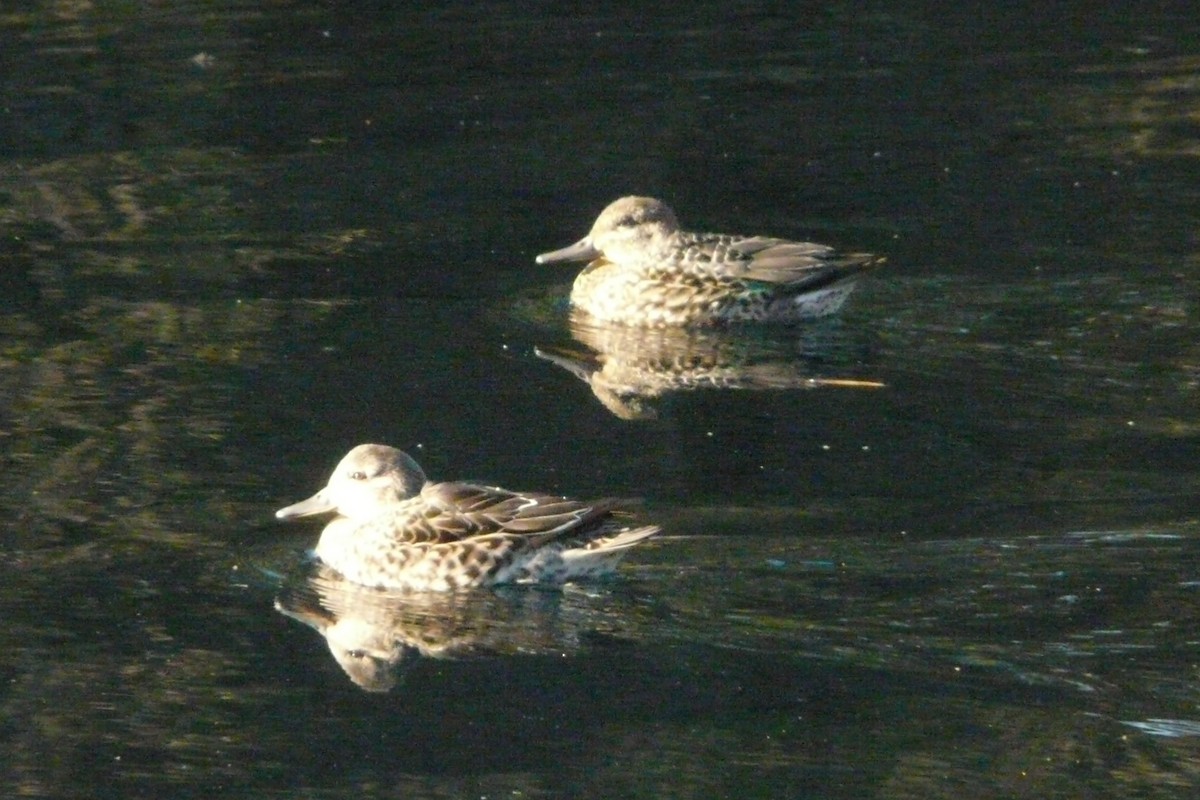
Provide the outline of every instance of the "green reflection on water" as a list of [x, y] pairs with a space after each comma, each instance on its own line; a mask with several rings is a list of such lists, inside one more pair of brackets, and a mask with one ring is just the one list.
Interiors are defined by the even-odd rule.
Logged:
[[[13, 796], [705, 796], [1008, 797], [1191, 797], [1200, 775], [1192, 730], [1196, 696], [1197, 312], [1194, 289], [1194, 57], [1129, 56], [1127, 65], [1084, 64], [1047, 92], [1005, 67], [1033, 54], [953, 49], [963, 86], [924, 66], [948, 41], [937, 21], [905, 10], [867, 15], [876, 39], [831, 34], [825, 16], [794, 22], [745, 8], [747, 25], [727, 26], [717, 12], [682, 31], [629, 32], [620, 14], [554, 15], [541, 48], [526, 46], [529, 18], [461, 9], [340, 22], [326, 9], [294, 3], [226, 9], [61, 3], [4, 12], [5, 57], [25, 53], [8, 78], [3, 134], [13, 156], [0, 165], [0, 450], [3, 461], [2, 785]], [[273, 580], [311, 541], [262, 525], [282, 493], [357, 439], [384, 429], [429, 442], [446, 474], [561, 490], [647, 494], [646, 512], [674, 534], [631, 561], [619, 582], [570, 599], [569, 632], [602, 633], [563, 654], [507, 652], [476, 660], [422, 661], [385, 703], [350, 684], [315, 635], [272, 613]], [[625, 183], [668, 187], [710, 221], [747, 220], [767, 234], [813, 227], [893, 255], [893, 266], [860, 292], [846, 320], [867, 342], [843, 361], [888, 385], [885, 392], [676, 392], [634, 433], [596, 404], [587, 387], [529, 354], [547, 332], [566, 341], [560, 275], [535, 270], [528, 258]], [[426, 58], [396, 70], [388, 39]], [[1009, 15], [984, 41], [1017, 42]], [[332, 54], [320, 48], [359, 29], [366, 38]], [[833, 27], [852, 26], [861, 10], [832, 9]]]

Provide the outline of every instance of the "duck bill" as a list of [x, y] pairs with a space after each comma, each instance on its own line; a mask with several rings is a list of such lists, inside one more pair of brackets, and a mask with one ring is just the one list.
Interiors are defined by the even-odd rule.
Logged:
[[586, 237], [578, 242], [562, 249], [538, 255], [535, 260], [539, 264], [592, 260], [602, 254], [592, 245], [590, 237]]
[[326, 512], [334, 511], [336, 507], [327, 500], [322, 491], [307, 499], [278, 510], [274, 515], [279, 519], [288, 519], [312, 515]]

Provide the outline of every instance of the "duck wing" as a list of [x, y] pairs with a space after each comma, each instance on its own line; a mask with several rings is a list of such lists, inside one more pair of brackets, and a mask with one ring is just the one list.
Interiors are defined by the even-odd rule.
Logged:
[[676, 254], [674, 268], [719, 279], [754, 281], [785, 287], [790, 291], [814, 290], [840, 281], [883, 263], [884, 259], [867, 253], [843, 253], [827, 245], [759, 236], [746, 237], [722, 234], [680, 232], [674, 239]]
[[499, 488], [456, 482], [427, 484], [421, 494], [423, 513], [422, 526], [431, 532], [430, 542], [446, 542], [493, 534], [510, 534], [540, 538], [552, 538], [605, 517], [612, 509], [612, 501], [583, 502], [547, 494], [515, 492]]
[[782, 285], [796, 291], [813, 290], [841, 281], [883, 263], [883, 259], [867, 253], [843, 253], [829, 246], [807, 242], [798, 242], [760, 237], [732, 241], [730, 248], [747, 256], [742, 279]]

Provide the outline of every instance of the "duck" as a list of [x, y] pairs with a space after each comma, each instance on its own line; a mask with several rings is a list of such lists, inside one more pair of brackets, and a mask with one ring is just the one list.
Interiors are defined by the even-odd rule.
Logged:
[[689, 232], [682, 230], [674, 210], [663, 201], [651, 197], [627, 196], [610, 203], [598, 216], [589, 233], [573, 245], [535, 256], [538, 264], [589, 261], [575, 279], [569, 298], [572, 305], [596, 322], [647, 327], [715, 325], [740, 322], [800, 322], [837, 313], [863, 275], [885, 262], [884, 258], [866, 253], [843, 253], [827, 245], [760, 236]]
[[658, 525], [630, 525], [612, 498], [587, 502], [543, 493], [523, 492], [465, 482], [431, 482], [414, 458], [392, 446], [360, 443], [341, 458], [324, 487], [309, 498], [275, 511], [276, 519], [287, 520], [328, 513], [337, 514], [322, 530], [314, 552], [316, 558], [351, 582], [375, 588], [414, 591], [451, 591], [511, 583], [558, 585], [610, 574], [629, 549], [661, 531]]

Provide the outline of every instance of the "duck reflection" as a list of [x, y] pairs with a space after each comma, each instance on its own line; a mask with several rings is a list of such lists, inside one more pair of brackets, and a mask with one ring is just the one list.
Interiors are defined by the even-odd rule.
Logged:
[[598, 400], [616, 416], [627, 421], [656, 418], [655, 401], [674, 392], [699, 389], [779, 390], [830, 387], [881, 389], [884, 383], [860, 377], [829, 375], [833, 370], [850, 370], [860, 357], [863, 342], [855, 340], [837, 320], [801, 328], [772, 329], [716, 328], [645, 328], [597, 323], [580, 314], [573, 314], [568, 326], [575, 343], [568, 347], [545, 346], [535, 348], [536, 355], [567, 370], [589, 385]]
[[314, 629], [324, 637], [335, 660], [355, 684], [369, 692], [387, 692], [399, 685], [408, 669], [423, 657], [454, 659], [505, 653], [542, 654], [572, 652], [579, 648], [582, 631], [591, 629], [586, 615], [573, 614], [562, 593], [519, 587], [477, 592], [407, 592], [370, 588], [348, 581], [329, 568], [314, 561], [303, 574], [287, 580], [274, 602], [277, 611]]

